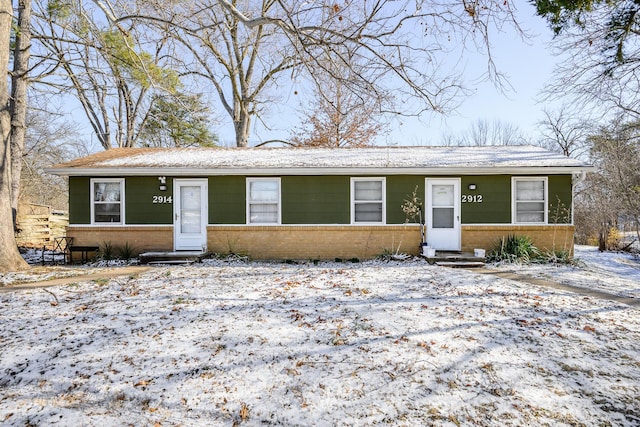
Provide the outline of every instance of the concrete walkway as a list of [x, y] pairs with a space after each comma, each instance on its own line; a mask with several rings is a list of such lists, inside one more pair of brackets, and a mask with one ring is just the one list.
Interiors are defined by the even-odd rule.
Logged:
[[151, 267], [143, 266], [128, 266], [126, 267], [116, 267], [96, 273], [72, 276], [36, 282], [22, 283], [0, 287], [0, 292], [8, 292], [44, 288], [75, 283], [106, 279], [111, 279], [117, 277], [137, 275], [141, 274], [149, 270]]
[[629, 305], [636, 308], [640, 308], [640, 299], [623, 297], [600, 291], [563, 284], [547, 280], [535, 278], [529, 276], [508, 272], [485, 269], [475, 269], [471, 271], [483, 274], [491, 275], [502, 278], [521, 282], [548, 287], [554, 289], [571, 292], [599, 299], [613, 301]]

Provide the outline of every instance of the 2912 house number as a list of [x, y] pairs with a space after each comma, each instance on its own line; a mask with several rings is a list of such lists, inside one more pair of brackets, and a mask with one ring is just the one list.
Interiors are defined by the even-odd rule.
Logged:
[[172, 203], [172, 196], [158, 195], [153, 195], [152, 198], [152, 203], [155, 204], [168, 204]]
[[479, 195], [463, 194], [462, 196], [462, 200], [460, 200], [464, 203], [482, 203], [483, 201], [483, 195]]

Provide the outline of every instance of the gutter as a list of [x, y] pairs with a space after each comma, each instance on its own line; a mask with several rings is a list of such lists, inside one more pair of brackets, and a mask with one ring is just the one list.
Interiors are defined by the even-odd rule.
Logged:
[[454, 176], [475, 175], [541, 175], [564, 174], [580, 174], [581, 180], [586, 176], [586, 172], [595, 170], [594, 166], [525, 166], [489, 167], [464, 167], [398, 168], [368, 168], [364, 167], [332, 168], [305, 167], [289, 168], [195, 168], [149, 167], [86, 168], [47, 168], [43, 170], [47, 173], [59, 176], [89, 176], [93, 177], [136, 176], [153, 176], [158, 175], [175, 176], [290, 176], [336, 175], [351, 176], [396, 175]]

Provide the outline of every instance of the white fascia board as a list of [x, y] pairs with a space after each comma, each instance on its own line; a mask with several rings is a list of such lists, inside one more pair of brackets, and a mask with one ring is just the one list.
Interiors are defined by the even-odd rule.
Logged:
[[535, 166], [533, 167], [466, 167], [444, 168], [308, 168], [223, 168], [209, 169], [199, 168], [141, 167], [131, 168], [51, 168], [45, 169], [46, 173], [61, 176], [85, 176], [89, 177], [126, 176], [152, 176], [156, 175], [177, 176], [227, 176], [231, 175], [246, 176], [275, 176], [342, 175], [348, 176], [365, 175], [421, 175], [428, 176], [451, 175], [496, 175], [500, 174], [515, 175], [531, 175], [573, 174], [594, 171], [594, 166], [572, 166], [568, 167], [550, 166]]

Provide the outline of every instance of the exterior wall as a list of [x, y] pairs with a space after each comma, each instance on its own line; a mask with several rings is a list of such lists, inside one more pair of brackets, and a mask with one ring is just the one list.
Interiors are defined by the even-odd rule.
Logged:
[[173, 182], [171, 178], [167, 178], [166, 184], [168, 189], [164, 191], [159, 191], [159, 182], [156, 176], [151, 177], [126, 177], [125, 182], [125, 224], [130, 225], [173, 225], [173, 203], [154, 203], [154, 196], [173, 197]]
[[220, 253], [240, 253], [248, 255], [253, 259], [349, 259], [353, 258], [364, 259], [374, 258], [386, 251], [418, 254], [420, 239], [420, 228], [416, 225], [401, 225], [397, 226], [208, 226], [208, 251]]
[[495, 247], [500, 238], [512, 235], [525, 235], [531, 238], [535, 246], [539, 249], [544, 251], [551, 250], [558, 250], [563, 249], [568, 250], [573, 254], [573, 239], [575, 228], [573, 225], [489, 225], [464, 225], [462, 228], [462, 251], [472, 251], [476, 248], [486, 249], [488, 251]]
[[[208, 251], [220, 253], [240, 253], [248, 255], [253, 259], [315, 259], [354, 258], [365, 259], [374, 258], [386, 251], [397, 251], [414, 255], [419, 254], [420, 228], [416, 225], [374, 226], [284, 226], [208, 226]], [[500, 238], [513, 234], [529, 236], [540, 250], [565, 249], [573, 253], [573, 241], [574, 225], [517, 226], [507, 225], [467, 225], [462, 227], [462, 251], [471, 252], [476, 248], [493, 249]], [[67, 231], [67, 235], [74, 238], [75, 245], [101, 245], [106, 241], [117, 247], [127, 243], [137, 251], [173, 251], [173, 226], [138, 226], [104, 227], [70, 226]]]
[[[424, 203], [425, 197], [425, 176], [388, 176], [386, 179], [386, 206], [387, 224], [404, 224], [407, 220], [406, 215], [402, 210], [402, 206], [406, 200], [410, 199], [413, 192], [415, 191], [420, 200]], [[416, 217], [415, 222], [419, 221]]]
[[67, 237], [74, 237], [73, 244], [83, 246], [90, 246], [94, 245], [99, 246], [106, 242], [111, 243], [114, 247], [123, 246], [127, 243], [138, 253], [148, 251], [169, 251], [173, 250], [173, 226], [72, 226], [67, 227]]
[[551, 175], [548, 177], [549, 193], [549, 197], [548, 206], [549, 204], [548, 221], [551, 224], [568, 224], [572, 223], [572, 177], [569, 175]]
[[[461, 196], [481, 196], [483, 202], [461, 203], [461, 224], [500, 224], [511, 223], [511, 176], [507, 175], [492, 175], [490, 176], [463, 176], [461, 180]], [[476, 185], [476, 190], [469, 190], [469, 185]]]
[[242, 176], [220, 176], [218, 177], [209, 177], [208, 184], [209, 224], [246, 224], [246, 177]]
[[[512, 219], [511, 181], [512, 175], [490, 175], [488, 176], [463, 176], [461, 180], [461, 194], [471, 196], [482, 195], [482, 203], [461, 203], [461, 224], [510, 224]], [[572, 191], [572, 175], [548, 175], [548, 223], [553, 224], [564, 224], [571, 223]], [[468, 190], [471, 184], [476, 186], [475, 190]]]
[[[350, 176], [282, 176], [281, 181], [282, 207], [282, 224], [350, 224]], [[461, 203], [461, 224], [511, 224], [511, 175], [492, 175], [488, 176], [461, 176], [461, 196], [482, 196], [482, 202]], [[173, 198], [173, 179], [167, 176], [167, 191], [159, 191], [157, 176], [147, 177], [125, 177], [125, 224], [130, 225], [169, 225], [173, 223], [173, 203], [153, 203], [155, 194]], [[226, 225], [241, 225], [246, 223], [246, 176], [217, 176], [208, 178], [209, 224]], [[425, 176], [386, 176], [386, 224], [405, 224], [406, 217], [402, 210], [402, 205], [415, 189], [421, 201], [425, 203]], [[571, 175], [549, 175], [548, 180], [548, 195], [549, 223], [571, 223], [572, 190]], [[70, 224], [90, 224], [90, 177], [70, 177], [69, 182], [69, 210]], [[469, 184], [476, 185], [475, 190], [469, 190]]]
[[[213, 176], [208, 178], [208, 246], [210, 251], [222, 253], [236, 252], [245, 253], [256, 259], [297, 259], [372, 258], [386, 251], [399, 251], [415, 255], [419, 252], [420, 230], [418, 225], [406, 225], [402, 205], [416, 188], [420, 200], [425, 203], [425, 175], [386, 176], [386, 225], [366, 226], [350, 225], [350, 176], [281, 176], [282, 226], [246, 226], [246, 176]], [[565, 248], [572, 251], [574, 226], [568, 225], [571, 221], [572, 191], [572, 175], [548, 175], [549, 225], [511, 225], [511, 175], [461, 176], [461, 196], [482, 195], [482, 202], [461, 203], [462, 251], [471, 251], [475, 248], [492, 249], [500, 237], [513, 234], [530, 236], [540, 250]], [[173, 196], [173, 179], [167, 176], [167, 191], [160, 191], [157, 176], [125, 178], [125, 226], [90, 226], [90, 177], [69, 177], [70, 225], [68, 233], [76, 245], [99, 245], [109, 241], [116, 247], [127, 243], [139, 251], [173, 251], [173, 203], [153, 203], [154, 195]], [[474, 190], [468, 189], [471, 184], [476, 185]]]
[[69, 177], [69, 224], [91, 224], [90, 211], [90, 178], [86, 177]]
[[282, 208], [282, 224], [349, 224], [350, 220], [350, 178], [346, 176], [283, 176], [281, 180]]

